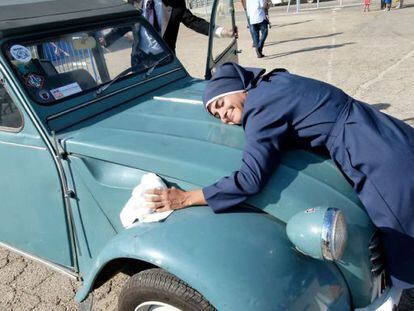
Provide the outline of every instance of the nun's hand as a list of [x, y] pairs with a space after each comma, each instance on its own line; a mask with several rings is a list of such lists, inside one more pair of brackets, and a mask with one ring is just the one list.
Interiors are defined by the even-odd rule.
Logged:
[[147, 206], [154, 209], [157, 212], [162, 212], [172, 210], [181, 209], [188, 206], [187, 201], [187, 196], [185, 191], [173, 187], [168, 189], [150, 189], [145, 192], [145, 198], [147, 202]]

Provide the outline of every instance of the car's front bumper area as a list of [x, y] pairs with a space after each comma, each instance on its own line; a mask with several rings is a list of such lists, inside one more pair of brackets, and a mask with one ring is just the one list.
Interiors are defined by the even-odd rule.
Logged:
[[394, 287], [389, 287], [378, 297], [368, 306], [364, 308], [360, 308], [354, 310], [356, 311], [389, 311], [394, 310], [395, 307], [398, 306], [402, 293], [402, 290]]

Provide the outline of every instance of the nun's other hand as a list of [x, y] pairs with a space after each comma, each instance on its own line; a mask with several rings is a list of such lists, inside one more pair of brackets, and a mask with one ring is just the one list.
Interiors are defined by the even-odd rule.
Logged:
[[186, 192], [182, 190], [173, 187], [168, 189], [150, 189], [145, 192], [145, 198], [147, 202], [147, 206], [151, 208], [155, 209], [156, 212], [162, 212], [172, 210], [181, 209], [187, 206], [186, 203]]

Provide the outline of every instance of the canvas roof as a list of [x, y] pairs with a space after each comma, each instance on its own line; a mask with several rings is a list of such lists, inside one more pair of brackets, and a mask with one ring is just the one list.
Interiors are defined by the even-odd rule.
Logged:
[[95, 21], [104, 20], [108, 18], [113, 18], [137, 15], [138, 11], [131, 5], [122, 0], [0, 0], [0, 37], [18, 34], [23, 34], [52, 27], [54, 28], [68, 24], [72, 25], [87, 21]]

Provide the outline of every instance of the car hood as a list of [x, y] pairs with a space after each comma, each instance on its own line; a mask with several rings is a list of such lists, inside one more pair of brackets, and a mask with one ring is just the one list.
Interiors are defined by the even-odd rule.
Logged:
[[[131, 102], [129, 106], [100, 116], [81, 124], [78, 128], [66, 133], [61, 137], [67, 153], [82, 157], [120, 165], [156, 173], [167, 179], [171, 178], [198, 187], [204, 187], [231, 173], [240, 167], [244, 142], [244, 135], [241, 127], [223, 124], [208, 114], [200, 101], [204, 83], [199, 81], [186, 88], [165, 93], [160, 97], [147, 97], [145, 101]], [[281, 164], [264, 190], [258, 195], [250, 199], [248, 203], [273, 215], [285, 222], [297, 212], [314, 206], [334, 206], [344, 209], [361, 209], [361, 205], [353, 190], [340, 173], [332, 161], [308, 152], [298, 150], [285, 153]]]

